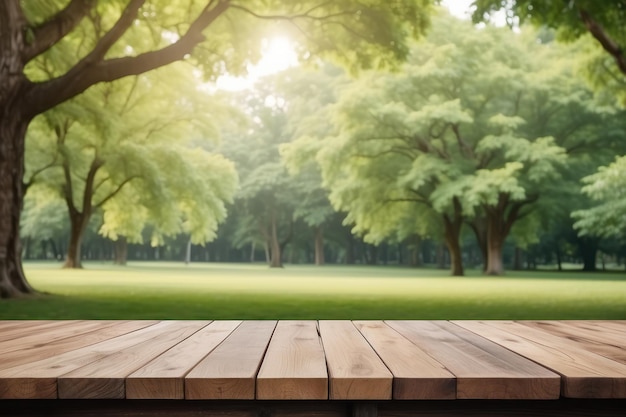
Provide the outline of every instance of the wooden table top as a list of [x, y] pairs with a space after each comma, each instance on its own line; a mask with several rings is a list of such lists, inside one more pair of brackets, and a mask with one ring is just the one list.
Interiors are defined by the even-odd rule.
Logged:
[[224, 321], [0, 321], [0, 399], [212, 399], [307, 400], [547, 399], [570, 398], [626, 398], [626, 321]]

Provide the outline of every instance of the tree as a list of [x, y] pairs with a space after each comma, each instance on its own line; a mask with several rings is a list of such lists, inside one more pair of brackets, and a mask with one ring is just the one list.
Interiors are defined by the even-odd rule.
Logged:
[[[332, 104], [336, 101], [338, 91], [348, 83], [348, 78], [342, 70], [328, 63], [324, 63], [316, 70], [298, 68], [284, 73], [276, 81], [277, 94], [286, 100], [287, 116], [287, 131], [291, 139], [280, 146], [281, 157], [295, 183], [296, 201], [295, 217], [302, 220], [313, 230], [314, 240], [315, 265], [324, 265], [324, 229], [327, 224], [332, 222], [337, 215], [328, 198], [328, 192], [322, 186], [321, 172], [311, 153], [315, 146], [306, 148], [306, 137], [313, 138], [326, 136], [331, 132], [332, 124], [328, 122], [332, 117]], [[293, 140], [300, 137], [299, 141]]]
[[251, 91], [236, 95], [241, 108], [248, 114], [249, 119], [247, 129], [229, 133], [230, 140], [225, 140], [223, 152], [235, 161], [241, 180], [241, 186], [236, 196], [240, 220], [237, 234], [245, 236], [243, 242], [261, 240], [264, 244], [267, 252], [270, 267], [283, 267], [283, 251], [293, 238], [296, 219], [294, 213], [297, 202], [295, 186], [280, 158], [279, 145], [290, 139], [285, 128], [287, 118], [284, 100], [276, 95], [270, 83], [264, 79]]
[[571, 153], [591, 140], [606, 140], [599, 127], [604, 116], [611, 117], [613, 111], [594, 104], [592, 95], [572, 73], [568, 53], [556, 45], [541, 45], [532, 31], [517, 35], [509, 31], [490, 27], [479, 30], [467, 24], [438, 18], [426, 40], [416, 45], [407, 64], [399, 74], [375, 73], [359, 81], [344, 93], [336, 109], [338, 133], [327, 139], [317, 156], [335, 208], [346, 211], [356, 230], [365, 234], [370, 240], [379, 241], [395, 233], [414, 234], [433, 233], [433, 220], [438, 217], [452, 260], [452, 274], [461, 275], [463, 270], [459, 239], [464, 221], [471, 223], [486, 257], [486, 273], [503, 274], [502, 252], [505, 241], [518, 221], [529, 215], [534, 204], [559, 179]]
[[[0, 1], [0, 298], [12, 297], [33, 292], [23, 273], [20, 256], [19, 219], [23, 203], [24, 144], [27, 127], [34, 117], [81, 93], [93, 85], [139, 74], [183, 59], [194, 52], [209, 80], [223, 72], [242, 73], [247, 63], [257, 58], [259, 49], [252, 46], [263, 39], [254, 23], [281, 20], [289, 23], [301, 33], [305, 32], [303, 54], [329, 54], [333, 53], [356, 65], [372, 66], [383, 65], [406, 54], [406, 35], [421, 33], [427, 24], [429, 2], [409, 0], [377, 3], [348, 0], [337, 2], [320, 2], [315, 0], [255, 2], [238, 2], [233, 0], [181, 1], [176, 8], [170, 2], [138, 0], [100, 2], [96, 0], [78, 0], [39, 2], [23, 2], [19, 0]], [[92, 47], [83, 50], [80, 59], [54, 71], [49, 77], [34, 80], [27, 77], [27, 66], [42, 56], [55, 53], [55, 47], [69, 41], [80, 46], [80, 40], [86, 32], [96, 41]], [[146, 36], [133, 37], [138, 32]]]
[[35, 119], [27, 135], [27, 185], [40, 183], [56, 191], [66, 204], [71, 228], [65, 267], [80, 268], [82, 237], [93, 214], [102, 210], [104, 218], [102, 232], [117, 241], [122, 235], [133, 243], [141, 242], [143, 229], [146, 223], [154, 224], [153, 233], [169, 235], [183, 232], [182, 222], [190, 224], [184, 231], [193, 236], [194, 243], [203, 243], [214, 237], [217, 223], [225, 217], [224, 201], [231, 201], [236, 185], [234, 167], [219, 156], [193, 145], [198, 136], [208, 142], [215, 129], [211, 124], [209, 114], [216, 116], [219, 112], [205, 105], [215, 98], [198, 90], [189, 65], [179, 64], [160, 69], [147, 76], [134, 77], [98, 86]]

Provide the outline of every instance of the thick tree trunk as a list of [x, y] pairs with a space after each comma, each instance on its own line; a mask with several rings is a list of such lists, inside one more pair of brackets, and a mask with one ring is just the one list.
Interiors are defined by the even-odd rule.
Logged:
[[487, 250], [487, 267], [485, 271], [486, 275], [500, 275], [504, 274], [503, 253], [504, 242], [506, 238], [506, 234], [504, 233], [500, 219], [495, 216], [488, 219]]
[[325, 261], [324, 254], [324, 243], [322, 227], [320, 226], [316, 226], [314, 231], [315, 235], [315, 265], [324, 265]]
[[[24, 190], [23, 178], [24, 166], [24, 141], [28, 122], [19, 112], [13, 109], [13, 101], [4, 102], [0, 101], [0, 298], [11, 298], [33, 293], [33, 289], [28, 283], [24, 275], [21, 262], [21, 243], [19, 233], [20, 214], [23, 206]], [[4, 98], [7, 91], [3, 91], [5, 82], [0, 73], [0, 98]]]
[[87, 213], [74, 212], [70, 214], [70, 225], [71, 223], [70, 237], [66, 259], [63, 268], [78, 269], [82, 268], [81, 255], [82, 239], [91, 215]]
[[522, 207], [535, 201], [537, 197], [533, 197], [523, 201], [519, 201], [511, 202], [509, 194], [503, 193], [498, 196], [498, 204], [484, 207], [486, 215], [487, 239], [487, 267], [485, 271], [486, 275], [500, 275], [504, 274], [503, 251], [505, 241], [514, 223], [520, 218], [519, 214]]
[[593, 238], [584, 237], [578, 239], [578, 243], [579, 251], [583, 261], [583, 271], [597, 271], [596, 263], [598, 244], [597, 240]]
[[460, 232], [461, 228], [456, 229], [453, 227], [450, 228], [446, 227], [445, 236], [445, 243], [448, 250], [450, 256], [451, 268], [451, 276], [464, 276], [464, 270], [462, 256], [462, 252], [461, 247], [459, 242]]
[[24, 22], [18, 1], [5, 1], [0, 3], [0, 298], [17, 297], [35, 292], [24, 277], [21, 261], [21, 244], [19, 234], [19, 221], [23, 203], [24, 191], [23, 177], [24, 169], [24, 145], [26, 130], [32, 116], [24, 113], [22, 99], [30, 85], [23, 74], [24, 65], [20, 53], [25, 48], [23, 26]]

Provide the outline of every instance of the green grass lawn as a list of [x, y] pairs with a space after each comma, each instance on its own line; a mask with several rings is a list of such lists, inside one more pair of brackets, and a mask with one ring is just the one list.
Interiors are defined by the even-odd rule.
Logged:
[[626, 273], [538, 272], [509, 272], [505, 277], [484, 277], [477, 271], [469, 271], [468, 277], [449, 277], [447, 271], [396, 267], [342, 266], [288, 266], [281, 270], [269, 269], [266, 265], [227, 264], [130, 263], [128, 267], [116, 267], [109, 264], [87, 263], [85, 270], [63, 270], [58, 263], [26, 263], [25, 269], [31, 285], [49, 295], [0, 302], [0, 319], [626, 319]]

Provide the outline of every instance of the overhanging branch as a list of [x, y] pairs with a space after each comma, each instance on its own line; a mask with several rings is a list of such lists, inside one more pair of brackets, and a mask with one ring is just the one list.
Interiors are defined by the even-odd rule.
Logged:
[[609, 54], [613, 56], [621, 72], [626, 75], [626, 58], [621, 47], [609, 36], [600, 24], [585, 10], [581, 9], [579, 12], [580, 17], [590, 33], [602, 46]]
[[23, 54], [24, 63], [28, 62], [53, 46], [57, 43], [77, 26], [80, 21], [85, 17], [90, 9], [95, 6], [97, 0], [72, 0], [69, 4], [50, 19], [37, 26], [30, 28], [30, 36], [32, 36], [32, 40], [27, 46]]
[[[94, 84], [113, 81], [131, 75], [138, 75], [159, 67], [181, 60], [193, 51], [196, 45], [204, 40], [203, 30], [207, 27], [228, 9], [230, 5], [230, 0], [211, 0], [207, 6], [190, 26], [186, 33], [176, 42], [158, 50], [148, 52], [132, 57], [126, 57], [104, 60], [101, 54], [108, 44], [116, 38], [122, 37], [123, 33], [110, 36], [107, 41], [102, 41], [99, 52], [93, 51], [80, 63], [65, 74], [55, 79], [33, 85], [26, 97], [26, 108], [33, 117], [81, 93]], [[145, 0], [135, 0], [130, 3], [128, 7], [135, 6]], [[123, 28], [130, 16], [126, 15], [124, 23], [120, 23], [119, 28]], [[89, 56], [91, 60], [85, 61]], [[93, 59], [100, 57], [99, 61]]]

